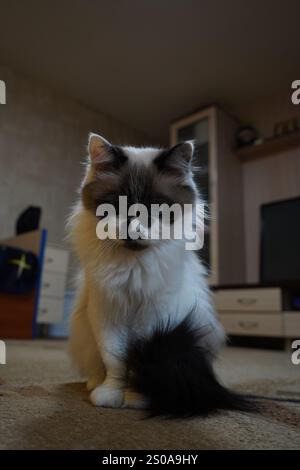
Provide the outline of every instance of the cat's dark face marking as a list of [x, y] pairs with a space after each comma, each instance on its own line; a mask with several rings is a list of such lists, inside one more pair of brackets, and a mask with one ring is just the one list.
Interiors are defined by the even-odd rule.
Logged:
[[[170, 206], [176, 203], [182, 205], [195, 203], [196, 193], [193, 185], [187, 183], [187, 179], [181, 178], [183, 170], [180, 159], [180, 165], [175, 164], [176, 155], [186, 164], [182, 155], [178, 154], [182, 149], [173, 150], [157, 150], [155, 157], [147, 164], [138, 161], [132, 161], [121, 147], [110, 146], [107, 153], [110, 158], [106, 158], [92, 166], [94, 176], [92, 180], [85, 185], [82, 190], [82, 199], [84, 207], [96, 215], [96, 208], [101, 204], [111, 204], [115, 209], [117, 216], [119, 212], [119, 196], [127, 196], [127, 207], [136, 203], [142, 204], [147, 208], [149, 216], [148, 224], [151, 225], [150, 213], [152, 204], [166, 204]], [[146, 246], [132, 240], [124, 241], [128, 248], [136, 250]], [[171, 219], [171, 223], [175, 221]]]

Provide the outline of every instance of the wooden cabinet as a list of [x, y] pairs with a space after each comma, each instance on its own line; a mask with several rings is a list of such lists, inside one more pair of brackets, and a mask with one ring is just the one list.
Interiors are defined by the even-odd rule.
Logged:
[[223, 288], [217, 289], [214, 293], [214, 302], [221, 321], [228, 335], [249, 336], [258, 336], [291, 339], [300, 337], [300, 311], [294, 310], [287, 310], [290, 306], [283, 303], [283, 298], [288, 297], [289, 290], [287, 288], [255, 286], [255, 287], [248, 286], [243, 288]]
[[238, 123], [219, 108], [212, 106], [171, 123], [170, 130], [170, 139], [171, 145], [187, 140], [197, 140], [197, 150], [194, 164], [199, 169], [195, 173], [195, 177], [200, 193], [208, 204], [209, 216], [206, 221], [207, 229], [205, 236], [203, 249], [199, 251], [199, 255], [208, 267], [209, 271], [209, 281], [211, 285], [244, 283], [245, 277], [245, 264], [243, 217], [243, 200], [241, 163], [233, 150], [235, 141], [235, 134]]
[[217, 310], [226, 311], [235, 311], [239, 312], [256, 311], [279, 311], [282, 309], [281, 288], [265, 288], [238, 289], [218, 290], [215, 294], [215, 305]]
[[50, 245], [47, 245], [45, 251], [43, 267], [40, 290], [40, 295], [38, 309], [37, 322], [43, 324], [52, 324], [60, 322], [63, 317], [64, 297], [69, 255], [68, 251], [62, 248]]
[[280, 313], [274, 314], [261, 311], [247, 313], [243, 312], [227, 313], [220, 313], [220, 320], [223, 325], [227, 334], [242, 336], [253, 336], [276, 337], [283, 337], [283, 317]]

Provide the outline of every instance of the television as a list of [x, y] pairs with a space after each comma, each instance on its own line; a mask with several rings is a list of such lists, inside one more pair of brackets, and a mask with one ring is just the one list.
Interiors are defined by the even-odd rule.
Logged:
[[265, 284], [284, 285], [300, 283], [300, 197], [261, 205], [261, 254], [260, 271], [261, 283]]

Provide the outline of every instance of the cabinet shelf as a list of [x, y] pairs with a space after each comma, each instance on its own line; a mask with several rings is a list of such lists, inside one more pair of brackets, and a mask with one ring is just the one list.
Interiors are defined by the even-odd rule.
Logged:
[[272, 155], [276, 153], [284, 151], [295, 147], [300, 146], [300, 131], [296, 131], [279, 137], [274, 137], [266, 139], [261, 143], [256, 145], [252, 145], [245, 147], [236, 150], [236, 154], [240, 160], [244, 162]]

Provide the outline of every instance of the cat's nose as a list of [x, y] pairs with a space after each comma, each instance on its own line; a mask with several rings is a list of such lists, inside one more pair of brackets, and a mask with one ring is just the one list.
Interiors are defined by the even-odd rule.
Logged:
[[141, 224], [137, 217], [128, 217], [127, 220], [127, 226], [128, 236], [130, 240], [131, 238], [130, 234], [135, 234], [140, 233], [141, 229]]
[[130, 224], [135, 218], [136, 217], [129, 216], [127, 218], [127, 226], [128, 228]]

